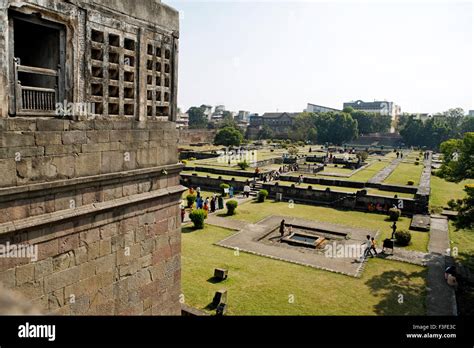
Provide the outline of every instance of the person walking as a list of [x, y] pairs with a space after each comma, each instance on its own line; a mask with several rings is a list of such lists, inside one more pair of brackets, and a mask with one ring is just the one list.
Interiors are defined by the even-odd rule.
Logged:
[[216, 201], [215, 197], [212, 197], [210, 203], [210, 209], [211, 213], [214, 213], [216, 209]]
[[280, 231], [281, 238], [283, 238], [285, 233], [285, 220], [283, 219], [280, 224], [279, 233]]
[[250, 193], [251, 189], [249, 185], [248, 186], [248, 182], [244, 187], [244, 196], [247, 198], [249, 198]]
[[397, 228], [396, 222], [394, 221], [391, 227], [392, 228], [392, 232], [391, 239], [395, 239], [394, 238]]
[[181, 206], [181, 222], [184, 222], [185, 216], [185, 207], [183, 206]]
[[196, 208], [198, 209], [202, 209], [203, 205], [203, 200], [201, 196], [197, 196], [196, 203]]
[[369, 256], [369, 255], [373, 257], [371, 251], [371, 237], [370, 235], [366, 235], [366, 239], [364, 243], [360, 244], [363, 245], [365, 245], [365, 248], [361, 258], [361, 262], [362, 261]]
[[206, 211], [209, 211], [209, 197], [206, 197], [205, 202], [204, 200], [204, 205], [203, 209]]
[[371, 246], [370, 250], [373, 251], [374, 251], [375, 255], [377, 255], [376, 245], [376, 241], [374, 237], [372, 237], [371, 240]]
[[234, 196], [234, 190], [233, 186], [230, 186], [229, 190], [229, 194], [230, 198], [233, 198]]

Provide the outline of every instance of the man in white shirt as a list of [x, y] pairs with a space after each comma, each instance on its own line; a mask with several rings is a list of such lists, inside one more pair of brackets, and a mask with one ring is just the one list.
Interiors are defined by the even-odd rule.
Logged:
[[247, 183], [244, 187], [244, 195], [248, 198], [250, 193], [250, 189], [251, 190], [249, 185]]

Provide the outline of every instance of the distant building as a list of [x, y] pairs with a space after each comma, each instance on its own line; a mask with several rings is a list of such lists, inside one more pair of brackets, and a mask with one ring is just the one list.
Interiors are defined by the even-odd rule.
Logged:
[[213, 111], [213, 107], [209, 105], [201, 105], [200, 109], [201, 108], [202, 108], [205, 115], [208, 121], [210, 121], [212, 116]]
[[468, 115], [469, 116], [474, 116], [474, 110], [469, 110]]
[[237, 113], [237, 117], [238, 121], [242, 121], [247, 122], [249, 121], [250, 112], [249, 111], [245, 111], [241, 110]]
[[309, 103], [307, 104], [307, 108], [303, 111], [308, 112], [320, 113], [323, 112], [333, 112], [342, 111], [337, 109], [323, 106]]
[[176, 124], [176, 128], [183, 129], [184, 129], [188, 128], [189, 124], [189, 115], [186, 113], [178, 113], [177, 116]]
[[393, 102], [381, 101], [365, 102], [361, 100], [356, 100], [358, 101], [345, 102], [342, 108], [351, 107], [355, 110], [364, 111], [372, 113], [375, 113], [383, 115], [389, 115], [393, 117], [398, 117], [401, 112], [401, 108]]
[[302, 113], [276, 112], [278, 113], [265, 113], [261, 116], [256, 115], [250, 117], [250, 124], [248, 128], [248, 135], [251, 139], [257, 136], [259, 131], [263, 129], [266, 125], [270, 128], [276, 138], [282, 137], [287, 138], [292, 125], [293, 125], [295, 117]]

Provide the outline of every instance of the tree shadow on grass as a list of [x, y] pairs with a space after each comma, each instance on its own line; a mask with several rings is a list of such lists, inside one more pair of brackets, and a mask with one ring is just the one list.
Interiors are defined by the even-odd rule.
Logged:
[[182, 227], [181, 233], [188, 233], [197, 232], [203, 229], [197, 229], [193, 226], [184, 226], [186, 227]]
[[426, 285], [420, 284], [420, 285], [411, 283], [417, 278], [426, 280], [427, 274], [427, 269], [416, 272], [409, 272], [398, 270], [387, 271], [368, 280], [365, 284], [370, 288], [372, 293], [382, 299], [375, 306], [375, 311], [377, 315], [422, 315], [426, 313], [420, 313], [420, 302], [425, 312], [425, 307]]

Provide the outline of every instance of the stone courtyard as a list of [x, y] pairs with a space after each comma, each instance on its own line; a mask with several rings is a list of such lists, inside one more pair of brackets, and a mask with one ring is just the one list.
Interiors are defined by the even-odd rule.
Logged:
[[[228, 238], [218, 242], [217, 245], [228, 248], [284, 261], [357, 277], [363, 269], [363, 263], [359, 258], [356, 248], [364, 244], [367, 235], [377, 237], [378, 231], [353, 228], [349, 228], [345, 226], [313, 221], [291, 217], [271, 216], [255, 224], [241, 223], [239, 231]], [[325, 230], [329, 233], [318, 232], [317, 235], [328, 237], [326, 245], [327, 248], [334, 248], [334, 253], [328, 254], [325, 248], [315, 249], [302, 246], [293, 246], [281, 241], [278, 227], [284, 218], [286, 225], [300, 226], [309, 229]], [[226, 224], [221, 218], [213, 216], [208, 221], [212, 224]], [[346, 251], [346, 255], [341, 255], [341, 247]], [[337, 233], [332, 235], [329, 231]], [[336, 250], [340, 250], [339, 255]]]

